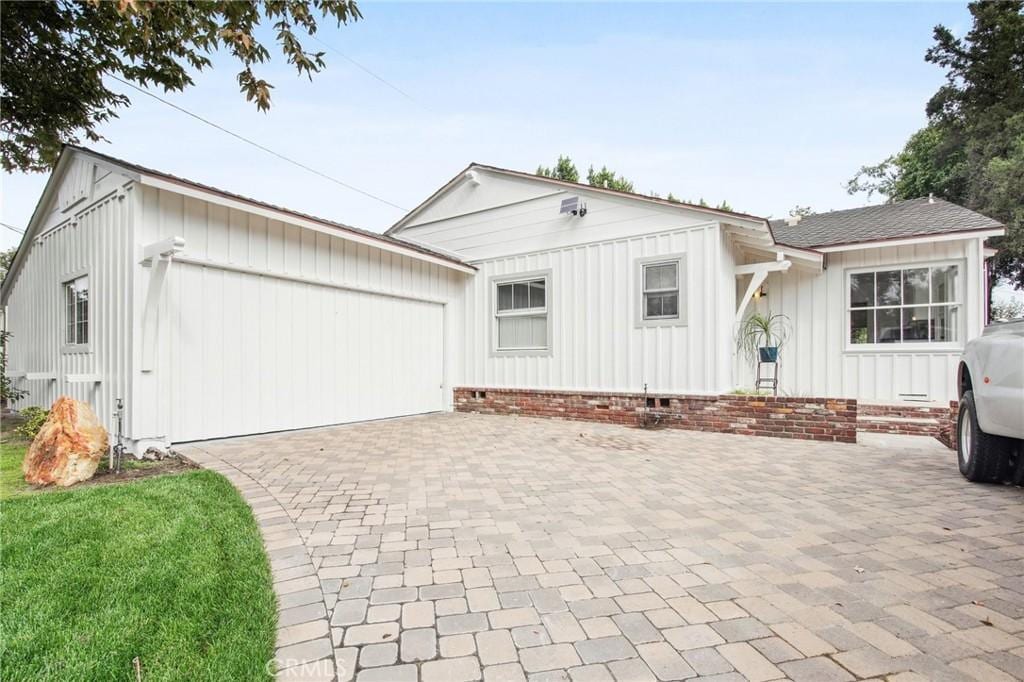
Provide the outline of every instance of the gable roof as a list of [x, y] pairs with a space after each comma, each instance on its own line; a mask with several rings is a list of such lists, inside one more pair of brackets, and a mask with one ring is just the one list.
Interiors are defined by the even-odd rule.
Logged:
[[464, 272], [474, 272], [477, 268], [453, 256], [407, 240], [366, 230], [275, 205], [147, 167], [83, 147], [66, 144], [42, 193], [20, 243], [14, 259], [0, 289], [0, 297], [6, 298], [8, 288], [24, 259], [38, 223], [44, 217], [42, 209], [50, 203], [49, 199], [59, 186], [73, 156], [83, 155], [104, 164], [118, 169], [144, 184], [154, 184], [172, 191], [192, 190], [207, 197], [224, 199], [277, 214], [283, 220], [300, 221], [329, 229], [329, 233], [336, 233], [343, 238], [346, 234], [358, 241]]
[[616, 196], [620, 196], [675, 208], [684, 208], [722, 217], [731, 217], [764, 224], [769, 224], [766, 218], [729, 210], [720, 209], [683, 202], [669, 200], [636, 193], [610, 189], [557, 179], [524, 172], [473, 162], [400, 219], [385, 232], [386, 235], [391, 235], [405, 227], [412, 218], [461, 181], [466, 173], [473, 170], [480, 170], [559, 186], [575, 191], [593, 192]]
[[1003, 229], [1003, 225], [997, 221], [969, 209], [941, 199], [926, 198], [917, 199], [809, 215], [793, 225], [784, 220], [772, 220], [770, 225], [775, 241], [785, 245], [806, 248], [822, 248], [898, 239]]

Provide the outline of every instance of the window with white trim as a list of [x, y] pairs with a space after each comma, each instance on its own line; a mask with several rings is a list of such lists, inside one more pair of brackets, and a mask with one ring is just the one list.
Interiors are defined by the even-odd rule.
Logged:
[[642, 308], [644, 320], [674, 320], [679, 318], [679, 298], [680, 291], [679, 260], [675, 259], [671, 261], [646, 263], [642, 265]]
[[852, 272], [848, 274], [848, 337], [851, 347], [869, 344], [907, 344], [954, 343], [960, 341], [961, 313], [959, 266], [955, 264], [939, 264]]
[[496, 350], [501, 351], [522, 351], [547, 350], [549, 346], [547, 287], [548, 278], [543, 276], [520, 280], [504, 280], [495, 283]]
[[64, 283], [66, 321], [65, 344], [70, 345], [83, 345], [89, 343], [89, 280], [87, 275], [83, 275]]

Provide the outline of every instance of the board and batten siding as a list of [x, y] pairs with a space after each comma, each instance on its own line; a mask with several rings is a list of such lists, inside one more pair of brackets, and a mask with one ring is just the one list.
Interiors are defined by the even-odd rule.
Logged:
[[[132, 428], [141, 438], [168, 439], [174, 442], [226, 433], [255, 433], [428, 410], [402, 391], [425, 387], [453, 363], [461, 343], [446, 329], [459, 314], [457, 308], [465, 276], [440, 266], [273, 219], [162, 189], [143, 187], [139, 197], [139, 242], [148, 243], [174, 236], [184, 237], [185, 248], [171, 265], [160, 304], [160, 331], [154, 372], [138, 374], [139, 402], [148, 408], [139, 412]], [[141, 277], [137, 289], [136, 325], [141, 325], [142, 308], [148, 277]], [[431, 410], [451, 405], [451, 383], [442, 376], [445, 384]]]
[[[65, 395], [89, 403], [113, 439], [116, 427], [113, 415], [118, 397], [125, 401], [126, 414], [131, 413], [129, 332], [132, 303], [131, 273], [132, 259], [133, 184], [127, 178], [81, 158], [68, 169], [18, 273], [6, 301], [6, 329], [12, 333], [6, 367], [15, 387], [29, 391], [25, 397], [14, 403], [14, 407], [39, 406], [47, 409], [58, 396]], [[87, 349], [65, 350], [66, 319], [64, 282], [82, 273], [89, 276], [89, 343]], [[46, 374], [53, 378], [27, 379], [24, 375]]]
[[[509, 388], [537, 388], [604, 391], [642, 391], [645, 383], [652, 392], [716, 392], [727, 387], [729, 376], [727, 360], [708, 361], [716, 355], [717, 335], [723, 326], [721, 315], [729, 308], [716, 271], [722, 259], [719, 225], [711, 225], [478, 261], [479, 273], [468, 283], [461, 331], [466, 345], [459, 362], [459, 380], [462, 385]], [[548, 297], [552, 344], [551, 353], [538, 355], [508, 355], [492, 350], [492, 277], [550, 270]], [[637, 271], [639, 258], [671, 254], [687, 255], [682, 295], [686, 303], [686, 326], [637, 327]]]
[[[955, 379], [960, 350], [929, 350], [926, 344], [894, 345], [886, 351], [850, 349], [847, 343], [847, 271], [858, 268], [892, 268], [939, 262], [954, 261], [961, 264], [960, 282], [962, 313], [960, 345], [981, 333], [983, 312], [978, 305], [983, 299], [982, 239], [966, 239], [834, 252], [827, 255], [827, 269], [821, 274], [795, 268], [785, 273], [771, 273], [765, 283], [766, 297], [751, 304], [750, 310], [785, 314], [791, 319], [792, 335], [780, 353], [780, 392], [796, 396], [848, 397], [870, 402], [901, 402], [916, 393], [916, 400], [943, 402], [957, 398]], [[739, 357], [737, 363], [740, 387], [753, 386], [753, 370], [747, 358]]]

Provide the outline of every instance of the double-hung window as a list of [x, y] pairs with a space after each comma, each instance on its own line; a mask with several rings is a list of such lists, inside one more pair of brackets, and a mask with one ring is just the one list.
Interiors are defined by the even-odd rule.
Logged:
[[679, 265], [676, 260], [662, 263], [651, 263], [643, 265], [643, 307], [645, 320], [677, 319], [679, 315]]
[[65, 344], [69, 346], [81, 346], [89, 343], [89, 280], [87, 275], [82, 275], [71, 280], [64, 282], [64, 291], [66, 318], [65, 323]]
[[848, 277], [848, 337], [851, 348], [873, 344], [952, 344], [960, 341], [962, 312], [960, 274], [960, 265], [953, 263], [849, 272]]
[[685, 272], [685, 256], [681, 254], [645, 258], [637, 261], [637, 293], [636, 310], [637, 326], [685, 325], [685, 307], [684, 284], [686, 279]]
[[520, 351], [546, 351], [550, 349], [549, 288], [549, 275], [543, 274], [525, 277], [521, 279], [503, 279], [494, 281], [495, 350], [499, 352]]

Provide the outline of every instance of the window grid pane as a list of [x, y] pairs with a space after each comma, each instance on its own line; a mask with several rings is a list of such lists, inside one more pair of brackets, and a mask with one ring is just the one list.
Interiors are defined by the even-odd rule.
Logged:
[[65, 283], [66, 309], [66, 333], [65, 342], [68, 344], [75, 344], [75, 297], [73, 283]]
[[661, 263], [663, 264], [648, 265], [644, 267], [645, 283], [644, 287], [645, 291], [658, 291], [669, 290], [678, 288], [678, 281], [677, 263]]
[[503, 284], [498, 286], [498, 310], [500, 311], [511, 310], [513, 306], [512, 284]]
[[545, 301], [546, 300], [545, 281], [543, 280], [536, 280], [529, 283], [529, 304], [530, 308], [544, 308], [546, 304]]

